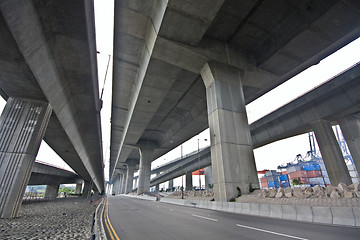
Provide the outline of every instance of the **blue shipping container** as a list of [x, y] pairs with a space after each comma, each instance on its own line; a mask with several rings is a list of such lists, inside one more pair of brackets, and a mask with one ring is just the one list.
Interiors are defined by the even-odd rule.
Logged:
[[279, 182], [278, 181], [274, 181], [272, 182], [268, 182], [268, 187], [278, 188], [279, 186]]
[[285, 181], [281, 183], [281, 187], [284, 188], [286, 188], [290, 186], [289, 182]]
[[277, 181], [279, 180], [279, 176], [268, 176], [266, 177], [268, 182], [272, 182]]
[[288, 179], [288, 175], [280, 175], [279, 177], [280, 181], [287, 181]]

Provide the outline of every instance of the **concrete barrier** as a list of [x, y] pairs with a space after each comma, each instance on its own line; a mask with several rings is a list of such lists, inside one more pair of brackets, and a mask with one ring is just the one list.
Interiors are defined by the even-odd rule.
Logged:
[[355, 226], [360, 226], [360, 207], [353, 207], [352, 209], [354, 214], [355, 222]]
[[283, 219], [296, 220], [296, 209], [294, 205], [282, 205], [282, 217]]
[[342, 207], [331, 207], [332, 218], [332, 222], [333, 224], [342, 225], [355, 226], [355, 218], [354, 213], [352, 208]]
[[242, 210], [241, 214], [245, 214], [249, 215], [250, 213], [250, 203], [242, 203]]
[[241, 203], [236, 203], [235, 201], [234, 206], [234, 213], [238, 213], [241, 214], [242, 212], [243, 204]]
[[[351, 226], [360, 226], [360, 207], [332, 207], [312, 206], [290, 205], [265, 204], [249, 203], [227, 202], [204, 201], [166, 198], [161, 198], [160, 202], [186, 206], [213, 210], [227, 212], [250, 215], [283, 219], [298, 221], [328, 224]], [[155, 201], [156, 197], [127, 195], [136, 198]]]
[[310, 206], [303, 206], [297, 205], [295, 206], [296, 212], [296, 220], [298, 221], [313, 222], [313, 214], [312, 207]]
[[152, 201], [156, 201], [157, 199], [157, 197], [148, 196], [144, 195], [127, 195], [123, 194], [125, 195], [121, 195], [124, 196], [132, 198], [147, 200]]
[[260, 204], [260, 209], [259, 216], [268, 217], [270, 217], [270, 205], [268, 204]]
[[277, 218], [282, 218], [282, 207], [281, 205], [273, 204], [268, 205], [270, 206], [270, 217]]
[[250, 215], [259, 216], [260, 212], [260, 204], [256, 203], [250, 203]]
[[332, 213], [330, 209], [330, 207], [322, 207], [314, 206], [312, 207], [313, 213], [313, 222], [322, 223], [332, 224]]

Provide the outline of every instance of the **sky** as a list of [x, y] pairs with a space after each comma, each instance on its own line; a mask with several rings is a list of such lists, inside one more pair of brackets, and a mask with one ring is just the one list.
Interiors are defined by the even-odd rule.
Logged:
[[[261, 97], [246, 106], [249, 123], [251, 123], [309, 91], [340, 72], [360, 61], [360, 38], [339, 50], [316, 65], [314, 65], [285, 83]], [[103, 97], [103, 107], [101, 113], [103, 140], [103, 154], [105, 166], [105, 178], [108, 179], [108, 174], [110, 139], [111, 100], [112, 76], [112, 59], [113, 37], [113, 0], [94, 0], [95, 8], [96, 38], [98, 55], [98, 64], [99, 94], [104, 88]], [[307, 134], [297, 136], [279, 141], [254, 150], [256, 165], [258, 170], [267, 169], [276, 169], [278, 165], [294, 160], [297, 154], [305, 155], [310, 148]], [[43, 141], [36, 159], [70, 170], [72, 169]], [[198, 149], [198, 138], [199, 140], [199, 147], [202, 148], [210, 145], [209, 138], [209, 131], [206, 130], [183, 144], [183, 155], [187, 154]], [[163, 164], [175, 158], [180, 157], [181, 153], [180, 146], [151, 163], [153, 168]], [[0, 108], [3, 108], [5, 101], [0, 101]], [[109, 57], [110, 56], [109, 68], [106, 74]]]

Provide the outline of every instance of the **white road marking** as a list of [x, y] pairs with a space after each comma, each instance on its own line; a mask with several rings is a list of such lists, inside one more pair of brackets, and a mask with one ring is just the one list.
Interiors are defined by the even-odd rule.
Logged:
[[175, 211], [173, 209], [169, 209], [169, 211]]
[[217, 222], [218, 220], [210, 218], [197, 215], [193, 214], [191, 214], [192, 216], [205, 219], [208, 220], [209, 220]]
[[257, 228], [247, 226], [238, 224], [236, 224], [237, 226], [250, 229], [264, 232], [277, 235], [286, 237], [291, 238], [302, 240], [307, 240], [309, 239], [293, 236], [284, 234], [270, 231]]

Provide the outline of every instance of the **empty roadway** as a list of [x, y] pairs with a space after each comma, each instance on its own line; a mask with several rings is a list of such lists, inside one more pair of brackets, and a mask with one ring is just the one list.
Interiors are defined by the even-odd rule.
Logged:
[[204, 239], [208, 240], [217, 239], [265, 239], [269, 240], [274, 239], [279, 240], [284, 239], [314, 239], [319, 240], [324, 239], [329, 240], [334, 239], [359, 239], [360, 232], [360, 228], [332, 226], [320, 224], [306, 223], [252, 216], [222, 212], [210, 210], [186, 207], [150, 201], [129, 198], [121, 196], [109, 197], [109, 217], [112, 225], [121, 240], [135, 239], [155, 239], [159, 240], [164, 239]]

